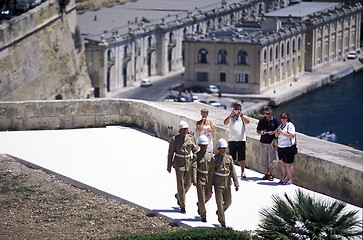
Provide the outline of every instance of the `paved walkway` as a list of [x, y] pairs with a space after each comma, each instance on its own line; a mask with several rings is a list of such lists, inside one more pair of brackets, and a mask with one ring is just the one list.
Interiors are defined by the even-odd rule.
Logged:
[[[195, 187], [191, 188], [187, 195], [186, 214], [180, 214], [174, 195], [176, 191], [176, 179], [174, 170], [171, 174], [166, 171], [168, 142], [154, 137], [146, 132], [135, 129], [124, 127], [113, 126], [104, 128], [92, 128], [86, 129], [0, 132], [0, 154], [8, 154], [27, 161], [64, 176], [72, 180], [77, 181], [108, 194], [123, 199], [154, 213], [162, 215], [179, 224], [184, 224], [191, 227], [219, 227], [216, 214], [216, 206], [214, 196], [207, 204], [207, 223], [202, 223], [198, 215], [196, 206], [197, 198]], [[226, 225], [238, 230], [255, 230], [260, 220], [259, 212], [262, 208], [273, 206], [271, 197], [275, 194], [281, 196], [286, 192], [289, 196], [293, 196], [298, 188], [305, 192], [313, 195], [318, 199], [330, 199], [330, 198], [294, 185], [282, 186], [277, 184], [278, 180], [272, 182], [260, 180], [263, 175], [254, 171], [247, 170], [247, 180], [240, 180], [240, 189], [237, 193], [233, 190], [233, 201], [231, 206], [226, 212]], [[360, 217], [363, 213], [362, 209], [348, 204], [348, 210], [358, 210]], [[235, 170], [239, 173], [237, 165]]]

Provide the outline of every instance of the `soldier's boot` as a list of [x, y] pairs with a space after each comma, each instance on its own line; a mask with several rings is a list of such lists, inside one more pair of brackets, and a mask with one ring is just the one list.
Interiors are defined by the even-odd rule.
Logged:
[[178, 206], [180, 206], [180, 202], [177, 194], [175, 194], [175, 199], [176, 197]]

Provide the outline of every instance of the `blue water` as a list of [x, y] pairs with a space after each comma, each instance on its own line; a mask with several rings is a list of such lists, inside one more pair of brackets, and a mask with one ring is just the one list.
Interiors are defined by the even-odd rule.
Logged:
[[317, 136], [324, 132], [331, 130], [336, 134], [337, 138], [336, 142], [347, 145], [351, 144], [363, 151], [363, 71], [358, 73], [350, 75], [333, 84], [328, 85], [304, 96], [298, 98], [290, 102], [286, 103], [274, 108], [274, 115], [278, 117], [281, 112], [286, 111], [290, 114], [292, 121], [295, 125], [297, 131], [310, 136]]

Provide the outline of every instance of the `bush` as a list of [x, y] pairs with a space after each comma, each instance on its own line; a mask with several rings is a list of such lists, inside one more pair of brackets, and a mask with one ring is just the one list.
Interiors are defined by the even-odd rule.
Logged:
[[270, 208], [263, 208], [260, 213], [263, 217], [262, 222], [257, 231], [258, 235], [264, 239], [279, 239], [294, 240], [313, 239], [317, 240], [334, 239], [350, 239], [356, 236], [362, 236], [362, 223], [359, 219], [357, 210], [347, 212], [345, 209], [346, 203], [336, 200], [316, 200], [312, 197], [298, 189], [294, 200], [285, 193], [285, 200], [277, 196], [273, 196], [274, 205]]
[[62, 11], [65, 10], [66, 6], [70, 3], [70, 0], [58, 0], [59, 2], [60, 8]]
[[156, 234], [132, 235], [126, 236], [122, 236], [109, 239], [112, 240], [153, 240], [167, 240], [171, 239], [176, 240], [198, 240], [203, 239], [224, 240], [226, 239], [231, 240], [248, 240], [253, 239], [248, 231], [235, 231], [230, 228], [205, 228], [203, 229], [197, 229], [178, 231], [166, 233]]

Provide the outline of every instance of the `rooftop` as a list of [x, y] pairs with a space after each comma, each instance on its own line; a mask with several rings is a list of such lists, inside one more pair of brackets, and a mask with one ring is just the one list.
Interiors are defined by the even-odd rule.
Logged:
[[290, 17], [288, 16], [297, 17], [304, 17], [321, 11], [335, 7], [341, 4], [342, 3], [326, 2], [302, 2], [297, 4], [296, 4], [274, 11], [265, 14], [265, 16], [270, 17]]
[[273, 32], [263, 31], [261, 27], [246, 27], [242, 24], [234, 27], [226, 28], [219, 30], [210, 32], [209, 34], [201, 35], [196, 35], [192, 34], [187, 36], [187, 40], [208, 42], [209, 41], [231, 41], [237, 43], [254, 43], [263, 44], [270, 40], [279, 39], [290, 36], [294, 32], [298, 31], [299, 32], [304, 30], [304, 26], [300, 24], [291, 23], [289, 24], [285, 24], [279, 29]]
[[[143, 24], [143, 27], [153, 27], [162, 22], [163, 18], [166, 23], [174, 21], [176, 18], [183, 19], [187, 18], [188, 12], [192, 10], [193, 14], [197, 14], [201, 11], [204, 12], [211, 11], [222, 7], [220, 0], [182, 0], [139, 0], [137, 1], [130, 1], [101, 8], [80, 12], [78, 14], [78, 21], [82, 35], [90, 39], [96, 38], [99, 41], [99, 35], [104, 34], [111, 34], [113, 30], [117, 30], [119, 35], [127, 34], [130, 26], [133, 29], [137, 29], [139, 24]], [[226, 3], [229, 5], [240, 3], [238, 0], [230, 0]], [[144, 18], [143, 23], [141, 20]]]

